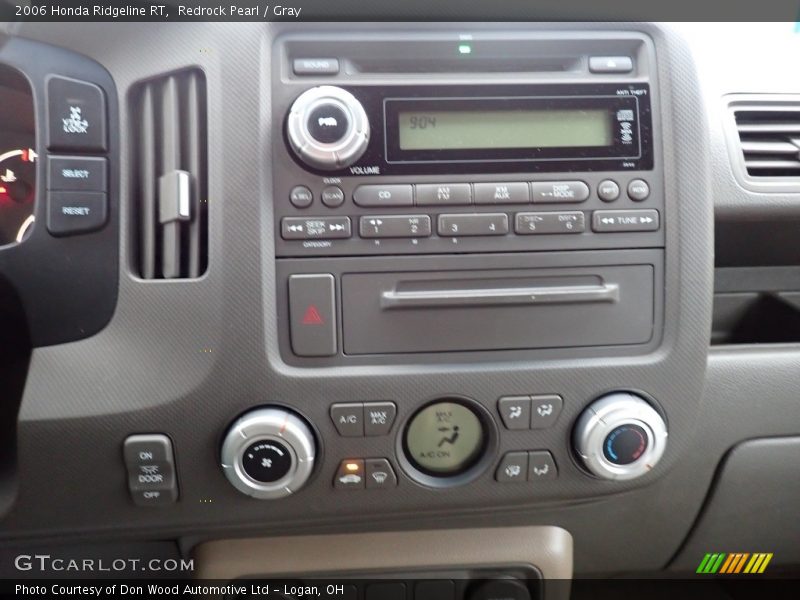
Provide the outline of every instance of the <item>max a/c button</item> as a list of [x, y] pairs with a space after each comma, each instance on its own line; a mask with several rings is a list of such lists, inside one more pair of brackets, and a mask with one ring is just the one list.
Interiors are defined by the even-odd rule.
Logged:
[[60, 192], [50, 191], [47, 196], [48, 202], [47, 229], [53, 236], [64, 236], [90, 232], [101, 228], [105, 225], [107, 218], [107, 194], [100, 192]]

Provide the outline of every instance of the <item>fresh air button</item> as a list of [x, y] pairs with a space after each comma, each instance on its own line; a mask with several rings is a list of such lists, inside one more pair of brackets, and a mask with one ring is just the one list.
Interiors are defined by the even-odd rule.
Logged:
[[325, 102], [310, 112], [306, 125], [308, 133], [317, 141], [328, 144], [337, 142], [345, 136], [349, 127], [349, 120], [348, 116], [342, 108], [335, 104]]
[[582, 202], [588, 199], [590, 194], [590, 190], [586, 183], [579, 181], [557, 181], [553, 182], [531, 182], [532, 199], [533, 203], [563, 203]]
[[364, 430], [366, 436], [370, 437], [388, 435], [391, 429], [395, 419], [397, 410], [396, 405], [392, 402], [368, 402], [364, 404], [364, 415], [365, 419]]
[[297, 356], [313, 357], [333, 355], [337, 352], [334, 277], [329, 274], [298, 274], [289, 276], [289, 295], [290, 333], [292, 349]]
[[421, 206], [452, 205], [467, 205], [471, 204], [471, 186], [468, 184], [418, 184], [416, 187], [416, 205]]
[[528, 466], [528, 453], [523, 451], [509, 452], [504, 455], [499, 464], [496, 473], [496, 480], [502, 483], [525, 482], [527, 478]]
[[295, 75], [334, 75], [339, 73], [339, 63], [338, 59], [332, 58], [302, 58], [293, 60], [293, 71]]
[[51, 77], [48, 82], [47, 92], [48, 132], [48, 148], [52, 150], [97, 151], [107, 151], [106, 112], [106, 104], [104, 94], [101, 88], [94, 84], [58, 77]]
[[84, 157], [50, 156], [48, 160], [48, 179], [47, 186], [49, 190], [66, 191], [92, 191], [103, 192], [107, 191], [107, 159], [98, 157]]
[[351, 223], [349, 217], [284, 217], [281, 221], [281, 235], [284, 240], [332, 239], [351, 238]]
[[501, 204], [527, 204], [530, 200], [529, 187], [527, 183], [523, 182], [513, 182], [511, 183], [478, 183], [474, 184], [474, 203], [482, 205]]
[[544, 450], [538, 450], [528, 452], [528, 481], [547, 480], [556, 479], [558, 475], [557, 467], [551, 452]]
[[428, 215], [383, 215], [379, 216], [361, 216], [359, 223], [359, 233], [362, 238], [406, 238], [427, 237], [431, 235], [431, 221]]
[[388, 459], [384, 458], [377, 458], [375, 459], [367, 459], [365, 462], [365, 476], [367, 489], [385, 489], [397, 487], [397, 477]]
[[517, 213], [515, 220], [515, 233], [522, 235], [547, 234], [573, 234], [585, 232], [585, 220], [584, 213], [580, 211], [571, 211], [569, 212], [543, 212]]
[[170, 438], [163, 434], [139, 434], [127, 436], [123, 444], [123, 456], [128, 475], [128, 486], [134, 503], [141, 506], [163, 505], [174, 503], [177, 499], [178, 493], [172, 444]]
[[360, 186], [354, 191], [353, 198], [356, 205], [364, 207], [409, 206], [413, 206], [413, 190], [411, 185], [399, 184], [393, 185], [364, 185]]
[[63, 236], [84, 233], [100, 229], [105, 225], [107, 217], [107, 197], [105, 193], [99, 192], [74, 192], [50, 191], [47, 196], [48, 204], [47, 229], [52, 235]]
[[554, 394], [547, 394], [545, 395], [535, 395], [531, 397], [531, 402], [530, 425], [531, 429], [543, 429], [551, 427], [557, 420], [562, 410], [563, 402], [561, 396]]
[[350, 459], [348, 460], [343, 460], [340, 464], [334, 479], [334, 487], [337, 489], [365, 489], [365, 461], [362, 459]]
[[592, 227], [593, 231], [599, 233], [622, 232], [638, 232], [657, 231], [659, 228], [659, 214], [657, 210], [651, 209], [645, 209], [641, 210], [598, 210], [594, 211], [592, 219]]
[[332, 405], [330, 411], [331, 418], [340, 436], [345, 437], [362, 437], [365, 435], [364, 420], [364, 403], [338, 403]]
[[438, 216], [438, 235], [450, 237], [503, 235], [508, 233], [508, 216], [504, 213], [489, 213], [485, 214], [443, 214]]
[[627, 56], [593, 56], [589, 58], [589, 70], [593, 73], [626, 73], [632, 71], [633, 67], [633, 63], [631, 58]]
[[529, 396], [510, 396], [500, 398], [498, 402], [498, 409], [504, 425], [508, 430], [518, 430], [529, 429], [531, 417], [531, 401]]

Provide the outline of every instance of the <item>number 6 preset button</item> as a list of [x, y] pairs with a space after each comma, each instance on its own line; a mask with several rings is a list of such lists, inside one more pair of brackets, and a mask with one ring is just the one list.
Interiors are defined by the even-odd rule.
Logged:
[[440, 236], [452, 237], [467, 236], [480, 236], [503, 235], [508, 233], [508, 216], [504, 213], [489, 213], [485, 214], [439, 214], [437, 231]]

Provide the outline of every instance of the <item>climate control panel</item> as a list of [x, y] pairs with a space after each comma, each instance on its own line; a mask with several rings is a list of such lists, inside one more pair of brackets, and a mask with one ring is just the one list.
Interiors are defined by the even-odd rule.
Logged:
[[[570, 479], [592, 477], [626, 481], [646, 474], [656, 466], [665, 451], [667, 434], [665, 421], [657, 409], [641, 397], [629, 392], [616, 392], [604, 395], [584, 408], [574, 425], [570, 440], [568, 424], [559, 420], [565, 407], [561, 394], [510, 395], [499, 397], [493, 411], [478, 401], [461, 396], [444, 396], [404, 410], [392, 401], [339, 403], [329, 406], [330, 424], [322, 424], [321, 431], [334, 431], [340, 441], [329, 445], [339, 450], [323, 458], [311, 424], [291, 409], [272, 405], [255, 409], [239, 417], [228, 429], [221, 447], [221, 466], [226, 477], [237, 490], [256, 499], [278, 499], [302, 490], [315, 471], [330, 471], [319, 479], [337, 491], [376, 491], [411, 485], [431, 489], [444, 489], [467, 485], [500, 485], [524, 483], [551, 487], [563, 477]], [[560, 452], [559, 445], [552, 445], [552, 432], [563, 432], [581, 469]], [[366, 447], [358, 439], [373, 439]], [[380, 454], [363, 454], [365, 447]]]

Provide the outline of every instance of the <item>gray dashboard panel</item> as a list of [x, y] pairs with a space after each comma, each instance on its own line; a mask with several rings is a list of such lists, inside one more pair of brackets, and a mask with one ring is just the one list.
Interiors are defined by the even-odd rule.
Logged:
[[[285, 25], [197, 24], [148, 25], [105, 24], [86, 36], [79, 25], [26, 24], [18, 33], [79, 51], [97, 59], [112, 73], [121, 96], [138, 79], [192, 64], [204, 69], [209, 85], [209, 113], [219, 117], [209, 130], [209, 271], [203, 279], [187, 282], [143, 282], [130, 275], [130, 211], [123, 211], [122, 273], [117, 312], [106, 330], [82, 342], [35, 350], [20, 416], [20, 488], [16, 506], [2, 523], [2, 536], [9, 540], [63, 535], [144, 538], [190, 535], [192, 539], [259, 533], [315, 533], [489, 525], [545, 524], [562, 526], [575, 537], [575, 572], [594, 573], [663, 567], [677, 550], [698, 512], [719, 459], [730, 446], [751, 435], [778, 435], [800, 430], [792, 388], [796, 385], [797, 349], [723, 352], [712, 355], [705, 384], [712, 281], [712, 196], [705, 108], [700, 102], [689, 49], [671, 29], [639, 24], [592, 24], [591, 29], [646, 31], [653, 39], [659, 64], [663, 129], [661, 154], [665, 162], [666, 239], [663, 342], [646, 356], [500, 360], [479, 364], [435, 364], [302, 368], [286, 365], [279, 354], [271, 170], [270, 52], [276, 34], [298, 29]], [[460, 392], [492, 407], [499, 394], [561, 392], [566, 402], [558, 430], [506, 433], [500, 448], [551, 448], [565, 472], [554, 489], [500, 489], [487, 474], [470, 487], [436, 492], [420, 488], [401, 476], [401, 486], [388, 496], [349, 495], [344, 507], [329, 484], [336, 462], [345, 455], [389, 456], [394, 438], [370, 438], [348, 442], [336, 437], [326, 411], [331, 402], [392, 398], [399, 406], [401, 420], [426, 399]], [[270, 401], [293, 405], [312, 419], [325, 437], [323, 467], [309, 486], [291, 500], [260, 504], [236, 493], [216, 466], [219, 441], [226, 425], [241, 411]], [[637, 483], [613, 484], [587, 479], [571, 462], [565, 432], [582, 407], [605, 390], [640, 389], [656, 398], [669, 419], [670, 439], [666, 457], [656, 473]], [[135, 507], [127, 496], [120, 444], [128, 433], [167, 432], [174, 441], [182, 501], [172, 507], [148, 511]], [[778, 385], [766, 413], [744, 402], [761, 391], [762, 367], [772, 373], [770, 385]], [[533, 24], [481, 24], [482, 28], [580, 30], [584, 25]], [[369, 29], [369, 24], [306, 24], [303, 32]], [[386, 27], [460, 31], [476, 25], [399, 24]], [[122, 105], [123, 141], [132, 126]], [[122, 173], [123, 204], [129, 203], [127, 173]], [[626, 553], [608, 553], [612, 544], [629, 549]]]

